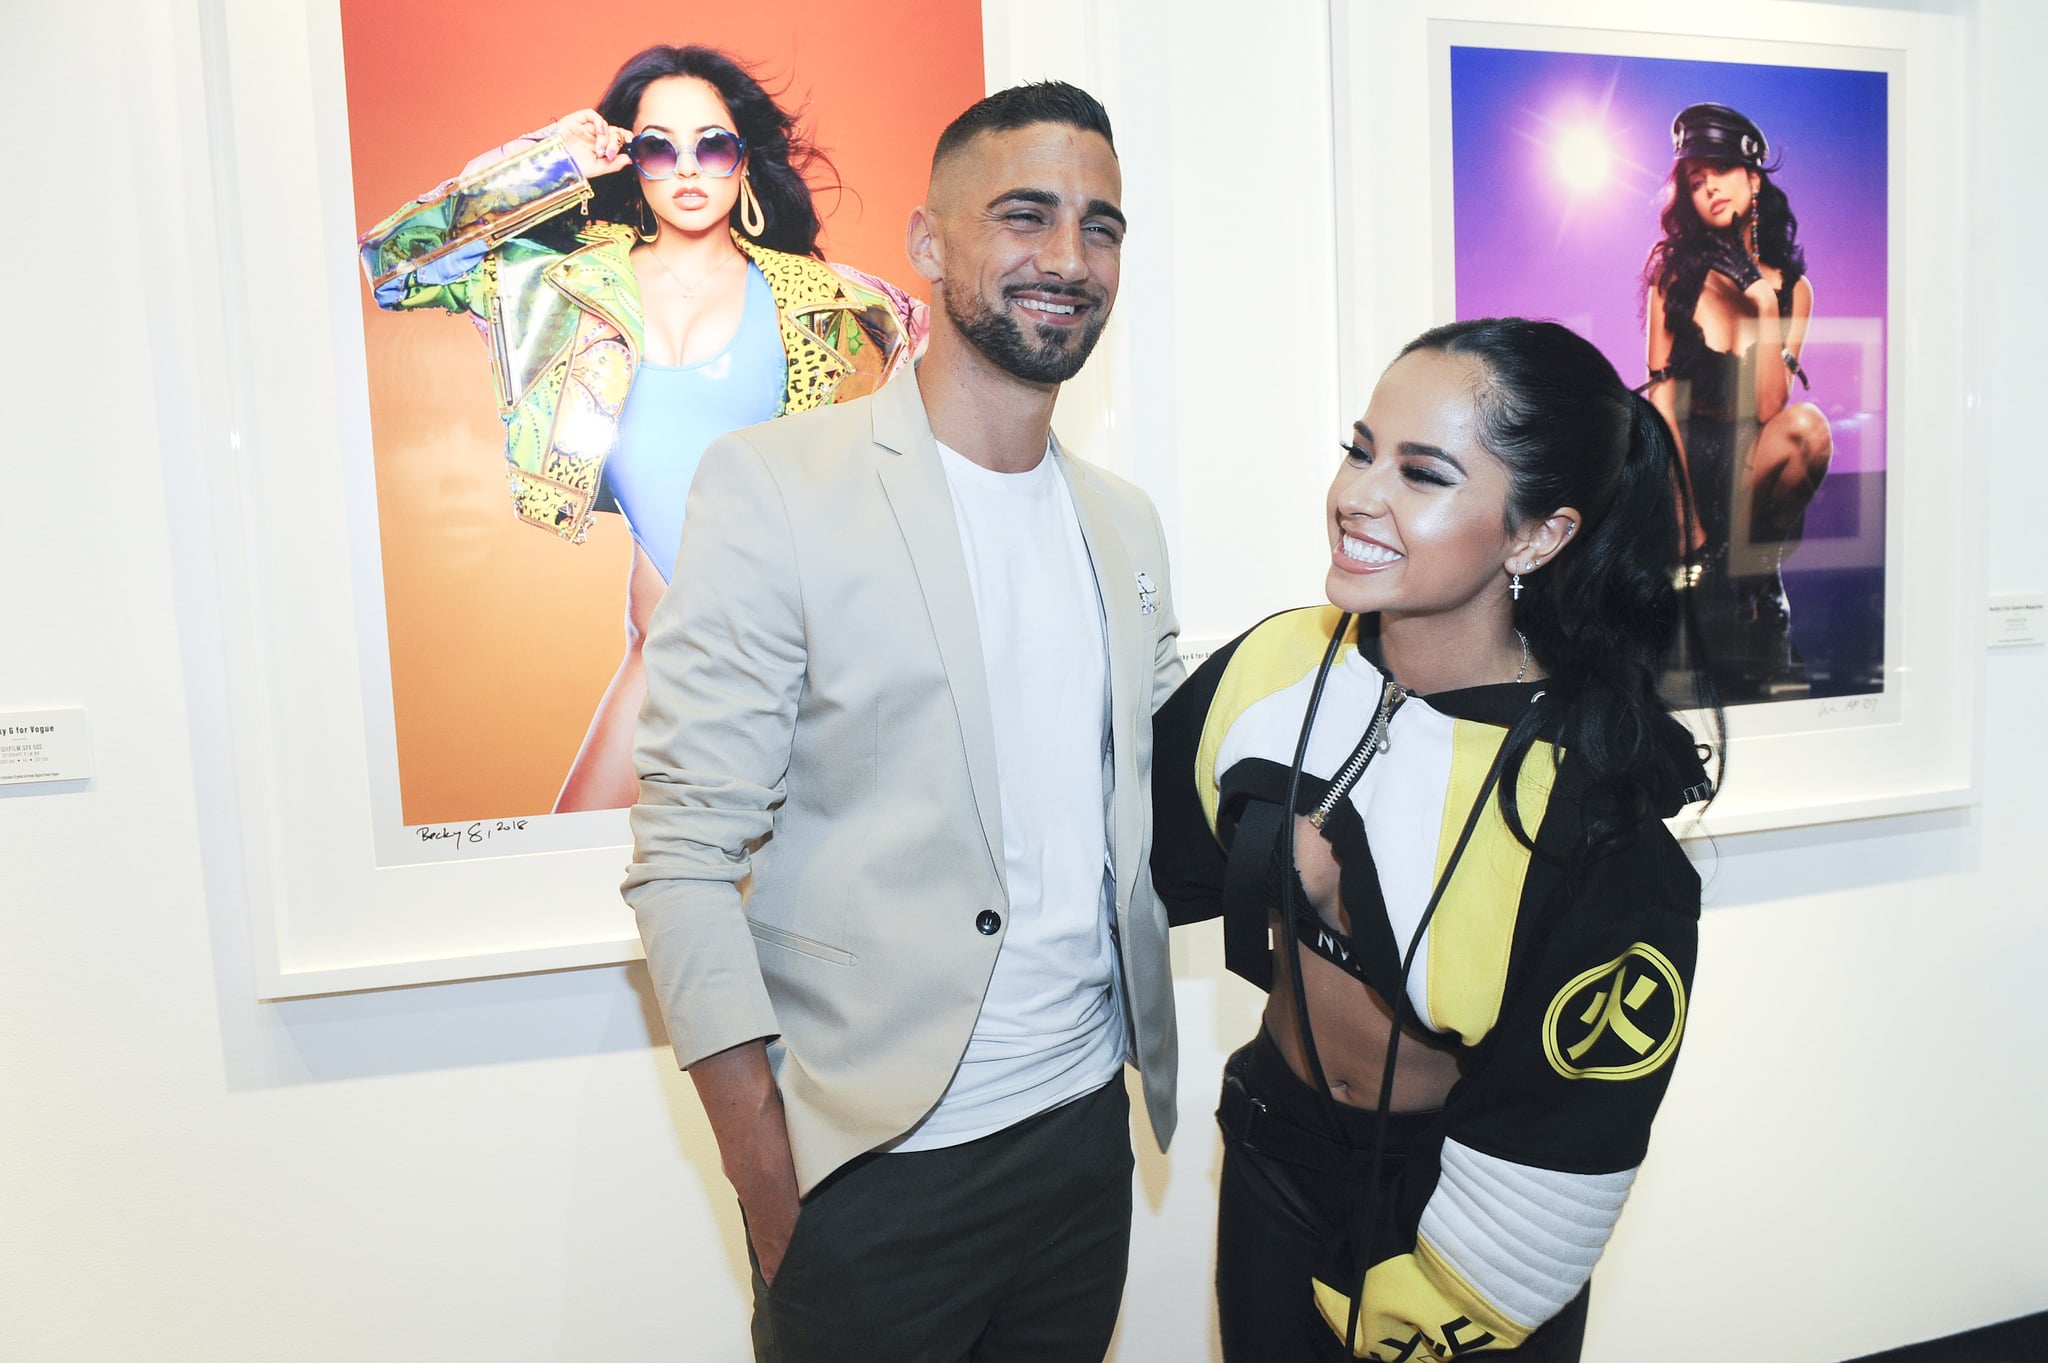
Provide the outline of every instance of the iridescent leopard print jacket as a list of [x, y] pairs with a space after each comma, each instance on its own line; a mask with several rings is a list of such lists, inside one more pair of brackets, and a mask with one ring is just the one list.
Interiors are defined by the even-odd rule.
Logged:
[[[438, 308], [469, 315], [489, 345], [501, 418], [507, 426], [505, 453], [514, 510], [521, 520], [576, 543], [587, 535], [606, 460], [617, 443], [620, 417], [643, 344], [641, 299], [628, 256], [636, 235], [623, 225], [592, 220], [577, 234], [578, 248], [565, 253], [521, 235], [538, 222], [581, 206], [593, 192], [559, 137], [540, 134], [500, 149], [507, 153], [409, 203], [362, 235], [357, 246], [377, 304], [386, 309]], [[775, 299], [787, 364], [787, 385], [778, 416], [867, 395], [920, 352], [929, 324], [925, 305], [889, 283], [850, 267], [768, 249], [735, 232], [734, 241], [763, 273]]]

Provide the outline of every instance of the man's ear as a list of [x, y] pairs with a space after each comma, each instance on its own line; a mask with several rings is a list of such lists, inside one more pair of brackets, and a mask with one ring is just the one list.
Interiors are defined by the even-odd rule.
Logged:
[[906, 250], [913, 267], [928, 282], [937, 283], [943, 275], [942, 254], [936, 218], [928, 206], [921, 205], [911, 211], [906, 234]]

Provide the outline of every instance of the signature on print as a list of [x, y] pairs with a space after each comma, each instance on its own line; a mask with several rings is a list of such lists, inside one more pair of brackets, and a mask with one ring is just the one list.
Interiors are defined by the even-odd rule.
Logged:
[[489, 843], [493, 838], [523, 833], [530, 823], [527, 817], [495, 820], [482, 820], [464, 824], [423, 825], [411, 830], [421, 843], [441, 846], [456, 851]]

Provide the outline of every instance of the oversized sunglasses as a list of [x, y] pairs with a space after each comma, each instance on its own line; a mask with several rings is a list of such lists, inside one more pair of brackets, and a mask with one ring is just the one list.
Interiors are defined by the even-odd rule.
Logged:
[[682, 149], [667, 133], [649, 128], [633, 137], [623, 149], [643, 178], [652, 181], [666, 180], [677, 175], [685, 159], [701, 174], [715, 178], [728, 178], [738, 169], [745, 153], [745, 143], [736, 133], [722, 129], [707, 130], [699, 136], [693, 149]]

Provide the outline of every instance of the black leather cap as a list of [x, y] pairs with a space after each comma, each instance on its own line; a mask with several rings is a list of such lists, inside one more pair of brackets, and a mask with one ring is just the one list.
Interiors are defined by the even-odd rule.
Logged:
[[1671, 128], [1675, 160], [1704, 160], [1761, 168], [1769, 153], [1768, 143], [1760, 129], [1747, 117], [1728, 106], [1711, 103], [1689, 105], [1675, 117]]

